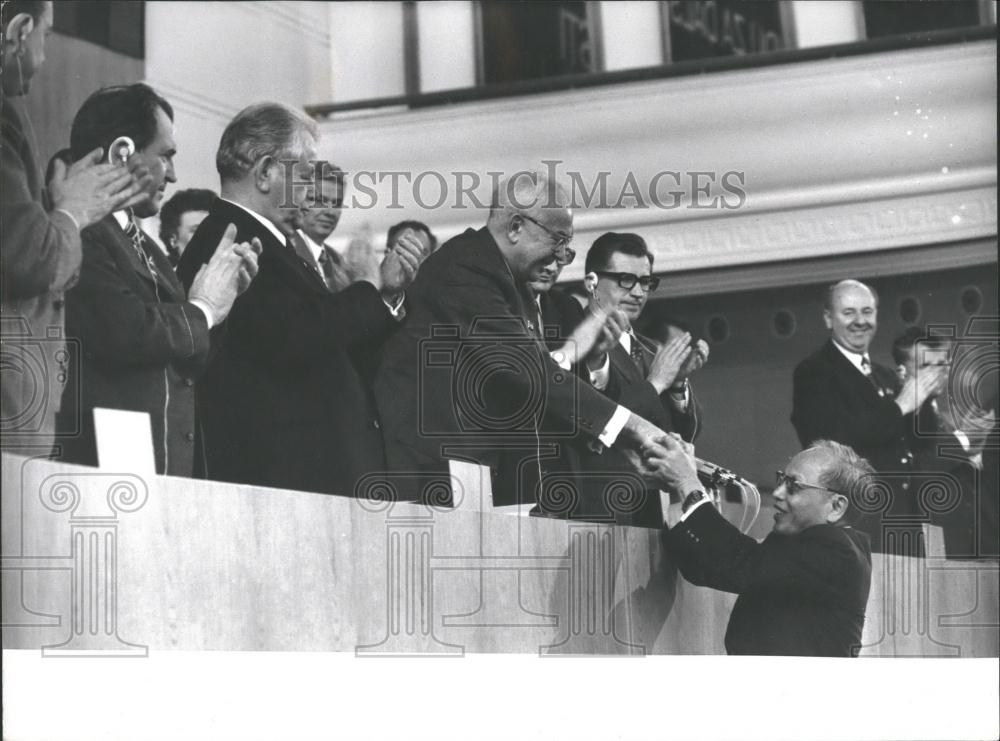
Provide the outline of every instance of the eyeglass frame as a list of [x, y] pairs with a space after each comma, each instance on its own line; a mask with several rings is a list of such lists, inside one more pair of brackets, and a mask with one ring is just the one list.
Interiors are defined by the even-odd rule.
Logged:
[[576, 252], [568, 246], [573, 238], [572, 234], [568, 235], [555, 231], [546, 226], [536, 219], [524, 213], [516, 212], [517, 216], [534, 224], [540, 228], [556, 241], [552, 244], [555, 251], [555, 259], [561, 266], [565, 266], [571, 263], [575, 258]]
[[[631, 291], [635, 286], [638, 283], [644, 292], [649, 293], [655, 290], [659, 285], [661, 280], [659, 276], [650, 275], [648, 276], [639, 276], [633, 273], [605, 271], [598, 270], [593, 272], [598, 276], [615, 279], [619, 287]], [[624, 284], [627, 281], [629, 285]]]
[[[798, 493], [800, 489], [815, 489], [825, 491], [842, 496], [847, 496], [839, 491], [806, 482], [801, 482], [788, 476], [783, 470], [775, 470], [777, 489], [784, 484], [791, 495]], [[788, 485], [793, 485], [795, 489]]]

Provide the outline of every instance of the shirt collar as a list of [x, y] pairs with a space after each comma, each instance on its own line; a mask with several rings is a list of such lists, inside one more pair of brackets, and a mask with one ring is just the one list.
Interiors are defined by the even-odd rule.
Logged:
[[620, 334], [619, 338], [619, 342], [621, 346], [622, 346], [626, 353], [631, 354], [631, 346], [632, 340], [630, 330], [625, 330]]
[[230, 200], [225, 198], [220, 199], [243, 210], [252, 216], [268, 229], [278, 240], [280, 244], [287, 246], [287, 238], [272, 222], [251, 209], [242, 204]]
[[124, 231], [127, 226], [129, 221], [129, 217], [126, 211], [120, 210], [121, 211], [116, 211], [112, 214], [115, 220]]
[[[833, 346], [857, 368], [861, 372], [866, 375], [870, 374], [871, 368], [870, 358], [868, 353], [856, 353], [843, 347], [834, 340], [831, 340]], [[865, 369], [862, 362], [863, 358], [868, 361], [868, 370]]]

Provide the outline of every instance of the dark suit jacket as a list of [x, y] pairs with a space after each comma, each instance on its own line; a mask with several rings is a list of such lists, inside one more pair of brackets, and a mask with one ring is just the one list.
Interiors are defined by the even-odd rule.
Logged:
[[[594, 442], [613, 415], [616, 405], [557, 365], [549, 356], [536, 328], [537, 317], [524, 286], [516, 284], [504, 257], [487, 229], [468, 230], [448, 242], [426, 260], [408, 292], [408, 319], [387, 343], [374, 388], [384, 426], [388, 460], [393, 470], [438, 473], [447, 470], [446, 457], [466, 457], [491, 466], [495, 471], [501, 447], [537, 445], [536, 433], [550, 438], [569, 439], [579, 432]], [[466, 455], [443, 454], [442, 446], [466, 445]], [[403, 483], [401, 495], [417, 499], [420, 487]]]
[[804, 447], [819, 439], [829, 439], [849, 446], [871, 463], [891, 494], [891, 499], [880, 512], [863, 512], [858, 507], [859, 502], [852, 501], [857, 527], [870, 533], [873, 550], [899, 552], [905, 555], [919, 555], [923, 548], [906, 548], [901, 539], [892, 544], [883, 538], [885, 528], [889, 523], [904, 529], [909, 524], [914, 535], [919, 529], [920, 512], [910, 483], [914, 468], [911, 447], [914, 415], [903, 415], [894, 401], [900, 383], [891, 369], [872, 363], [872, 375], [883, 394], [834, 346], [831, 339], [817, 352], [800, 363], [794, 371], [792, 422]]
[[229, 223], [236, 224], [238, 242], [258, 237], [263, 245], [258, 274], [248, 290], [238, 298], [220, 331], [222, 340], [197, 390], [204, 435], [208, 478], [224, 481], [350, 495], [360, 477], [385, 467], [379, 424], [370, 392], [354, 363], [354, 351], [382, 340], [395, 324], [376, 287], [363, 281], [335, 294], [328, 291], [318, 274], [251, 214], [235, 205], [218, 198], [183, 253], [177, 272], [188, 286], [202, 264], [209, 259]]
[[24, 97], [9, 98], [4, 95], [0, 101], [0, 301], [0, 319], [4, 350], [4, 371], [0, 376], [1, 415], [0, 442], [5, 450], [46, 455], [52, 446], [56, 415], [67, 376], [64, 334], [64, 292], [76, 282], [81, 264], [80, 235], [70, 216], [62, 212], [47, 213], [42, 202], [42, 186], [32, 128], [24, 107]]
[[[583, 440], [562, 440], [559, 458], [543, 462], [541, 471], [578, 471], [574, 484], [578, 500], [572, 509], [564, 496], [557, 496], [557, 513], [580, 519], [612, 520], [624, 525], [663, 528], [663, 515], [658, 491], [646, 488], [637, 478], [624, 455], [614, 448], [597, 454]], [[659, 396], [646, 378], [653, 354], [645, 349], [640, 368], [619, 343], [609, 353], [609, 383], [601, 393], [652, 422], [665, 431], [675, 431], [690, 443], [697, 434], [700, 420], [693, 394], [686, 412], [676, 411], [665, 393]], [[551, 350], [560, 345], [584, 319], [585, 311], [578, 302], [555, 288], [541, 296], [541, 314], [548, 334], [557, 335], [558, 339], [549, 343]], [[544, 501], [546, 491], [559, 492], [560, 487], [549, 486], [542, 490], [541, 509], [552, 513], [551, 503]], [[589, 385], [589, 372], [582, 362], [577, 369], [582, 380]], [[551, 481], [567, 491], [561, 477], [553, 477]], [[654, 345], [648, 338], [641, 338], [649, 347]], [[523, 467], [529, 473], [532, 467]]]
[[825, 524], [812, 526], [794, 535], [769, 534], [760, 544], [728, 523], [711, 504], [702, 504], [683, 522], [664, 533], [665, 544], [686, 579], [695, 584], [738, 594], [726, 632], [725, 643], [728, 654], [819, 656], [856, 656], [859, 649], [871, 579], [871, 552], [867, 535], [851, 528]]
[[[67, 336], [79, 342], [79, 357], [71, 356], [70, 378], [58, 418], [64, 460], [93, 465], [97, 463], [92, 413], [95, 406], [149, 413], [158, 473], [191, 477], [195, 458], [195, 413], [194, 380], [205, 367], [210, 349], [210, 336], [204, 312], [186, 301], [185, 292], [164, 253], [146, 236], [143, 243], [156, 268], [156, 281], [112, 214], [102, 221], [83, 230], [83, 264], [79, 283], [67, 293]], [[73, 437], [79, 419], [82, 424], [80, 435]]]

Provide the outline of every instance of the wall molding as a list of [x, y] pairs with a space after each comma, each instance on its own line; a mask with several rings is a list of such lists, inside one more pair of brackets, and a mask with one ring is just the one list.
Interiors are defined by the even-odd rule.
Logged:
[[[600, 171], [609, 171], [608, 192], [619, 193], [629, 175], [645, 185], [660, 171], [745, 172], [747, 200], [739, 210], [690, 209], [690, 192], [678, 208], [580, 208], [575, 215], [578, 253], [605, 230], [635, 230], [647, 238], [660, 266], [688, 270], [890, 250], [996, 236], [996, 42], [983, 41], [574, 91], [453, 105], [430, 110], [383, 112], [322, 121], [320, 152], [348, 170], [441, 172], [452, 182], [456, 171], [479, 173], [485, 183], [476, 193], [488, 203], [488, 171], [516, 172], [550, 159], [562, 162], [560, 174], [572, 168], [591, 183]], [[403, 218], [424, 219], [443, 239], [485, 221], [484, 210], [448, 207], [425, 210], [402, 188], [399, 210], [383, 207], [392, 200], [389, 183], [374, 187], [380, 204], [371, 210], [346, 210], [342, 225], [345, 233], [366, 223], [378, 231]], [[572, 264], [564, 273], [565, 280], [579, 279], [583, 265]]]

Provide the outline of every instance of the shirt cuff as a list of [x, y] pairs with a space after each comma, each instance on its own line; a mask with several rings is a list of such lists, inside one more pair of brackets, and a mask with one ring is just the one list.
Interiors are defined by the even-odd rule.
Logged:
[[710, 497], [706, 496], [700, 500], [690, 507], [687, 511], [682, 513], [680, 517], [679, 522], [683, 522], [696, 510], [701, 506], [711, 501]]
[[610, 354], [606, 354], [602, 367], [596, 370], [589, 370], [589, 376], [591, 385], [598, 390], [605, 390], [608, 385], [610, 377]]
[[553, 361], [562, 369], [566, 371], [570, 371], [572, 367], [570, 360], [567, 358], [566, 353], [560, 350], [552, 351], [549, 354]]
[[204, 315], [209, 329], [213, 328], [215, 325], [214, 317], [208, 305], [199, 299], [191, 299], [189, 302], [200, 310]]
[[386, 306], [393, 318], [400, 320], [405, 317], [404, 304], [405, 296], [405, 292], [400, 294], [395, 300], [396, 301], [390, 302], [383, 298], [383, 302]]
[[967, 453], [971, 447], [971, 443], [968, 437], [963, 431], [959, 430], [952, 432]]
[[618, 405], [611, 418], [604, 429], [598, 437], [599, 441], [606, 447], [611, 447], [614, 443], [625, 426], [631, 414], [630, 410], [620, 405]]

